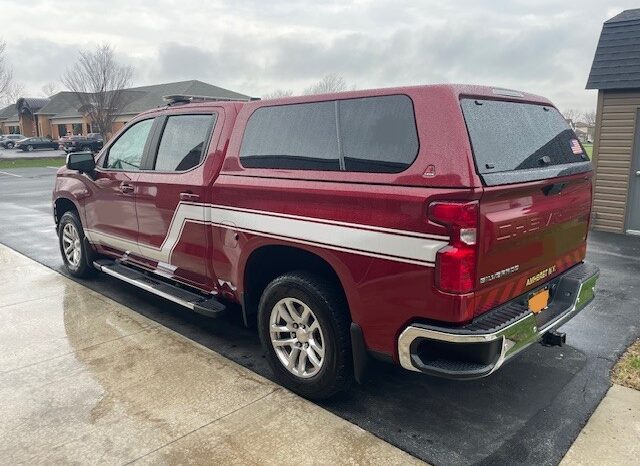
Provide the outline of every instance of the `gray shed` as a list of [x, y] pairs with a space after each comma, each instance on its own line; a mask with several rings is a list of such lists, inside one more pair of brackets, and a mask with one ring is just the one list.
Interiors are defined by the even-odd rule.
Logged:
[[640, 8], [622, 12], [604, 23], [586, 87], [598, 90], [596, 124], [594, 144], [595, 172], [593, 214], [592, 225], [594, 229], [640, 235]]

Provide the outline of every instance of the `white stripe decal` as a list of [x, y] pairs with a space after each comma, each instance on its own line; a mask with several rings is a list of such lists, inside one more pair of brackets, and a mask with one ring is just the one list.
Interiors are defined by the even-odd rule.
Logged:
[[418, 232], [405, 230], [401, 230], [362, 224], [357, 224], [332, 220], [327, 219], [301, 216], [279, 213], [262, 211], [243, 208], [220, 205], [206, 204], [206, 206], [216, 208], [235, 211], [262, 214], [266, 214], [272, 216], [286, 218], [290, 218], [310, 221], [316, 223], [321, 223], [353, 227], [367, 230], [393, 233], [405, 236], [424, 238], [444, 240], [448, 242], [449, 238], [448, 236], [426, 234]]
[[171, 222], [168, 234], [160, 248], [131, 241], [94, 230], [84, 230], [90, 241], [125, 250], [137, 250], [144, 256], [154, 260], [171, 263], [171, 255], [181, 236], [184, 225], [187, 221], [203, 223], [257, 235], [280, 239], [379, 258], [428, 266], [433, 266], [437, 251], [448, 244], [445, 237], [431, 238], [417, 232], [387, 229], [305, 217], [284, 216], [281, 214], [228, 207], [188, 203], [180, 203]]

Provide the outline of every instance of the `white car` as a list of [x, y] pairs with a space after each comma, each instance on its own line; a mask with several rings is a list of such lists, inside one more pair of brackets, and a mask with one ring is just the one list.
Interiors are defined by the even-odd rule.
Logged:
[[26, 138], [24, 135], [18, 134], [6, 134], [8, 135], [4, 135], [0, 136], [0, 146], [4, 148], [11, 149], [15, 147], [16, 142]]

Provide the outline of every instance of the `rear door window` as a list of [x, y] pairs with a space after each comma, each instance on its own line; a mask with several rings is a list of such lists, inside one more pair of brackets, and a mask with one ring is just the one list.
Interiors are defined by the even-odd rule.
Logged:
[[188, 170], [200, 164], [215, 121], [215, 115], [207, 114], [194, 114], [190, 115], [174, 115], [168, 117], [163, 131], [154, 167], [158, 171], [183, 171]]
[[[468, 130], [478, 172], [487, 180], [497, 180], [494, 174], [518, 171], [522, 172], [514, 181], [524, 181], [528, 179], [540, 179], [542, 175], [536, 171], [542, 171], [551, 176], [565, 174], [563, 171], [576, 171], [567, 165], [577, 164], [588, 165], [588, 159], [574, 132], [569, 126], [557, 109], [540, 105], [505, 101], [473, 99], [461, 99], [461, 105]], [[503, 180], [508, 181], [509, 177], [503, 174]]]
[[335, 171], [392, 173], [401, 172], [410, 166], [416, 158], [419, 146], [412, 100], [404, 95], [392, 95], [258, 108], [251, 116], [247, 124], [240, 152], [242, 166], [253, 168], [276, 168]]

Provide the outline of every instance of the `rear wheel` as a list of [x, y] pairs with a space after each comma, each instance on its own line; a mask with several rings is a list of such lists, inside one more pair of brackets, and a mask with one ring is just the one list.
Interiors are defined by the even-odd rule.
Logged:
[[83, 146], [82, 148], [81, 146], [81, 151], [87, 151], [91, 152], [92, 150], [90, 146]]
[[266, 288], [260, 301], [258, 316], [258, 324], [261, 341], [276, 377], [284, 386], [305, 397], [313, 399], [327, 398], [349, 387], [353, 374], [349, 327], [350, 321], [345, 300], [335, 285], [322, 277], [302, 271], [286, 273], [272, 281]]
[[6, 148], [11, 149], [14, 147], [14, 143], [13, 142], [9, 142], [6, 144]]
[[94, 268], [87, 263], [91, 253], [88, 249], [84, 240], [85, 238], [81, 223], [76, 212], [72, 211], [68, 211], [63, 214], [60, 220], [58, 227], [59, 244], [64, 264], [69, 273], [73, 276], [78, 278], [87, 277], [91, 275], [95, 272]]

